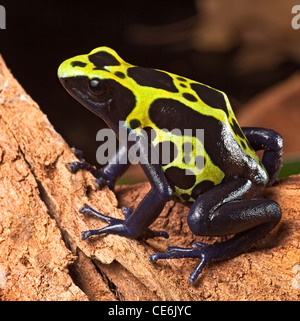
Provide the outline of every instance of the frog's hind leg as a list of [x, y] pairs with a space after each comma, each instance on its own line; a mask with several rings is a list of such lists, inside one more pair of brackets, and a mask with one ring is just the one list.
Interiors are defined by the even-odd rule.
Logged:
[[276, 132], [270, 129], [259, 128], [253, 127], [243, 127], [242, 129], [245, 135], [249, 141], [252, 147], [255, 151], [260, 150], [264, 150], [262, 162], [268, 172], [269, 178], [268, 186], [271, 186], [275, 181], [281, 168], [282, 159], [283, 153], [283, 138]]
[[251, 198], [252, 191], [252, 183], [246, 179], [237, 179], [236, 181], [224, 182], [203, 194], [199, 196], [191, 208], [188, 217], [188, 223], [190, 228], [194, 234], [204, 236], [219, 236], [235, 234], [235, 236], [226, 241], [209, 245], [201, 243], [191, 248], [187, 248], [171, 247], [166, 250], [167, 253], [160, 253], [154, 254], [149, 257], [150, 261], [169, 258], [201, 258], [200, 262], [190, 277], [190, 282], [195, 282], [198, 276], [205, 264], [213, 260], [220, 260], [230, 258], [238, 255], [243, 252], [248, 248], [256, 241], [266, 235], [279, 221], [281, 217], [281, 211], [279, 205], [274, 201], [266, 199]]

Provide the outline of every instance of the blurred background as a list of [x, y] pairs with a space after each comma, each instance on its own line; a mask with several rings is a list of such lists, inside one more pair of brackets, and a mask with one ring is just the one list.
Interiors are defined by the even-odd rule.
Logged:
[[[300, 172], [300, 29], [294, 29], [291, 23], [296, 14], [292, 14], [292, 8], [300, 1], [288, 0], [132, 0], [48, 1], [31, 0], [23, 1], [7, 0], [0, 3], [6, 8], [6, 30], [0, 30], [0, 52], [9, 68], [27, 92], [40, 106], [56, 129], [70, 145], [84, 151], [85, 158], [91, 163], [96, 165], [96, 151], [100, 144], [96, 139], [96, 132], [107, 125], [88, 111], [67, 94], [58, 81], [56, 74], [58, 66], [62, 61], [75, 55], [87, 53], [96, 47], [104, 45], [114, 48], [124, 60], [137, 65], [165, 70], [208, 84], [227, 93], [231, 101], [234, 110], [242, 126], [258, 126], [272, 128], [282, 134], [285, 140], [285, 164], [281, 177]], [[131, 171], [122, 182], [134, 182], [143, 178], [138, 168]]]

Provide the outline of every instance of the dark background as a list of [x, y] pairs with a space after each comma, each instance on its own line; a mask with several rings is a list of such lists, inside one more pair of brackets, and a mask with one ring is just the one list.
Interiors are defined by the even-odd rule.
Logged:
[[137, 65], [165, 70], [203, 82], [226, 92], [232, 100], [235, 111], [255, 95], [272, 85], [287, 77], [299, 68], [299, 63], [290, 59], [285, 59], [273, 69], [257, 71], [244, 74], [235, 74], [232, 70], [233, 61], [243, 44], [239, 43], [225, 52], [211, 52], [196, 50], [183, 41], [149, 44], [135, 41], [131, 33], [132, 28], [140, 24], [148, 26], [160, 26], [176, 23], [195, 16], [201, 19], [201, 12], [197, 8], [194, 0], [170, 0], [150, 1], [132, 0], [60, 1], [37, 0], [19, 1], [0, 1], [6, 10], [6, 30], [0, 30], [0, 52], [16, 78], [47, 115], [55, 128], [69, 144], [83, 150], [87, 159], [95, 164], [96, 149], [99, 145], [95, 138], [98, 130], [106, 124], [88, 111], [67, 94], [58, 81], [56, 74], [58, 66], [62, 61], [75, 55], [87, 53], [94, 48], [104, 45], [114, 48], [124, 60]]

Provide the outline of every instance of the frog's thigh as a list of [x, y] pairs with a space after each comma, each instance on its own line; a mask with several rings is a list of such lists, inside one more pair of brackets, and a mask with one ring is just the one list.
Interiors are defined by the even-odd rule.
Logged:
[[251, 199], [252, 190], [254, 188], [249, 180], [240, 178], [234, 181], [222, 183], [211, 189], [205, 193], [199, 196], [191, 208], [188, 217], [188, 224], [192, 232], [197, 235], [208, 236], [220, 236], [239, 233], [244, 231], [249, 230], [261, 225], [266, 225], [264, 229], [258, 229], [262, 235], [252, 235], [255, 239], [263, 236], [271, 230], [279, 221], [281, 217], [281, 211], [279, 205], [273, 200], [255, 198]]

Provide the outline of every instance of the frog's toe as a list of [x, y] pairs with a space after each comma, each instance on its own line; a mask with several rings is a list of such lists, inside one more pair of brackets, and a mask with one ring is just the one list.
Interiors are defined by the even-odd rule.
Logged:
[[209, 245], [199, 242], [197, 242], [192, 245], [193, 247], [189, 248], [177, 247], [168, 247], [165, 251], [165, 253], [156, 253], [149, 256], [149, 261], [153, 262], [162, 259], [169, 259], [190, 258], [199, 258], [201, 259], [199, 263], [195, 269], [191, 274], [189, 278], [189, 282], [194, 283], [204, 267], [213, 257], [211, 254], [211, 249]]
[[170, 255], [172, 254], [166, 253], [157, 253], [149, 255], [149, 261], [152, 262], [162, 259], [165, 259], [174, 258]]
[[81, 234], [81, 239], [84, 240], [91, 236], [92, 235], [93, 235], [91, 230], [86, 230], [88, 231], [83, 231]]
[[112, 190], [114, 189], [114, 183], [112, 179], [106, 175], [102, 173], [99, 172], [98, 177], [93, 181], [96, 188], [100, 189], [106, 185]]
[[120, 220], [103, 214], [95, 210], [86, 204], [84, 204], [83, 207], [80, 208], [79, 211], [82, 214], [89, 214], [98, 218], [108, 223], [115, 223], [120, 221]]
[[122, 207], [122, 209], [121, 209], [123, 214], [126, 220], [127, 219], [128, 219], [130, 215], [131, 215], [133, 211], [132, 207], [124, 207], [126, 206]]
[[201, 242], [197, 241], [197, 242], [192, 243], [191, 247], [194, 248], [200, 248], [208, 246], [208, 244], [206, 243]]
[[80, 161], [84, 161], [84, 155], [83, 151], [73, 147], [71, 149], [72, 151], [75, 155]]
[[81, 162], [76, 161], [74, 162], [66, 163], [65, 165], [68, 170], [73, 174], [75, 173], [81, 168], [80, 163]]
[[102, 177], [100, 177], [93, 180], [94, 187], [97, 189], [100, 189], [106, 185], [107, 185], [107, 184], [106, 180]]
[[199, 251], [192, 248], [172, 247], [168, 247], [165, 251], [165, 253], [157, 253], [150, 255], [149, 256], [149, 260], [152, 261], [156, 261], [162, 259], [173, 259], [191, 257], [196, 257], [190, 255], [195, 254], [196, 251]]

